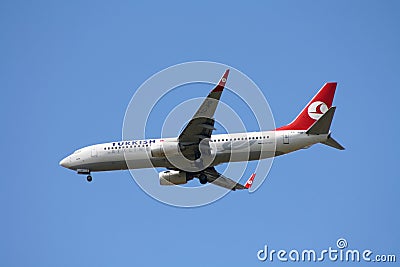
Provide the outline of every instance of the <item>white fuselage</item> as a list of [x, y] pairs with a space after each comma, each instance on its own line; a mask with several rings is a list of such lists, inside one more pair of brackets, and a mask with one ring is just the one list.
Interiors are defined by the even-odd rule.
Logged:
[[[244, 161], [258, 160], [277, 156], [289, 153], [327, 140], [329, 134], [313, 135], [309, 135], [303, 130], [285, 130], [281, 131], [271, 131], [244, 133], [211, 135], [210, 143], [211, 151], [214, 156], [212, 161], [208, 166], [215, 166], [222, 163]], [[149, 168], [162, 167], [175, 169], [175, 166], [165, 157], [153, 157], [151, 151], [151, 147], [163, 142], [172, 142], [177, 141], [177, 138], [166, 138], [162, 139], [152, 139], [142, 140], [113, 142], [93, 145], [79, 149], [61, 161], [60, 165], [73, 170], [86, 170], [91, 172], [130, 169]]]

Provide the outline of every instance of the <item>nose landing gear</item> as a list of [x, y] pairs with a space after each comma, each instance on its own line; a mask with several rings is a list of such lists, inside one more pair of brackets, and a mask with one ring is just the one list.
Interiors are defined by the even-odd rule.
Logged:
[[79, 174], [83, 174], [87, 175], [87, 178], [86, 178], [88, 182], [91, 182], [92, 180], [92, 176], [90, 174], [90, 170], [88, 169], [78, 169], [77, 172]]

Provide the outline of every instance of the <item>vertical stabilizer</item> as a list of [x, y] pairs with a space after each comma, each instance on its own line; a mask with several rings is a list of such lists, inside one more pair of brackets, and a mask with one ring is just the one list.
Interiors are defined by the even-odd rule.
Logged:
[[319, 118], [331, 108], [337, 84], [336, 82], [330, 82], [325, 84], [299, 114], [294, 120], [294, 121], [287, 125], [276, 129], [277, 130], [306, 130], [310, 128]]

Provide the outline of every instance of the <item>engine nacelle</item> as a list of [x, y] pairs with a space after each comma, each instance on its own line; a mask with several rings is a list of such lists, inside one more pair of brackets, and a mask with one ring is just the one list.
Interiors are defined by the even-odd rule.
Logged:
[[165, 141], [163, 142], [159, 142], [155, 144], [151, 145], [151, 153], [152, 157], [165, 157], [167, 153], [168, 156], [179, 155], [180, 151], [178, 142], [174, 141]]
[[173, 185], [186, 184], [188, 179], [187, 178], [187, 173], [183, 171], [168, 170], [159, 173], [160, 185]]

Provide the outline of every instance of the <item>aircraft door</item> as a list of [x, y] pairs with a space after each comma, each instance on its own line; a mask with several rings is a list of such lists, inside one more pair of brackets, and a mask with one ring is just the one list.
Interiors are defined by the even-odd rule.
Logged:
[[92, 148], [91, 155], [93, 157], [97, 157], [97, 149], [96, 148]]
[[284, 133], [283, 138], [283, 144], [289, 144], [289, 133], [287, 132], [288, 133]]

